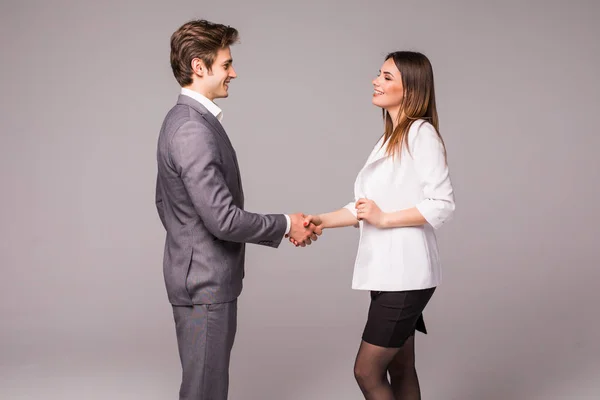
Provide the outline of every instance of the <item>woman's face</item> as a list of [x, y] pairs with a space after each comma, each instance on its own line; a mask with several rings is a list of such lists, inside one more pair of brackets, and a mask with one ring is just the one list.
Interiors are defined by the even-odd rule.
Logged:
[[372, 99], [373, 104], [389, 111], [400, 107], [403, 99], [404, 90], [400, 73], [395, 64], [393, 58], [389, 58], [382, 66], [378, 76], [372, 81], [374, 87], [374, 91]]

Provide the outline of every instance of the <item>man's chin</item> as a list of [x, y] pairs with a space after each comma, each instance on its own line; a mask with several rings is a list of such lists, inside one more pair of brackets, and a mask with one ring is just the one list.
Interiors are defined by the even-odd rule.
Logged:
[[215, 96], [214, 99], [226, 98], [230, 95], [226, 92], [224, 93], [222, 93]]

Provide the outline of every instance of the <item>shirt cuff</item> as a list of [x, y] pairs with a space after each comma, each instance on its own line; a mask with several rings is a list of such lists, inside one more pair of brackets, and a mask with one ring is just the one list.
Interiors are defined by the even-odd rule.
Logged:
[[346, 205], [346, 206], [342, 207], [348, 210], [352, 213], [355, 218], [357, 218], [357, 211], [355, 206], [356, 202], [351, 202]]
[[286, 217], [287, 225], [284, 237], [285, 237], [285, 235], [289, 234], [289, 233], [291, 229], [291, 221], [290, 217], [286, 214], [283, 215]]
[[428, 223], [435, 229], [439, 229], [450, 217], [452, 213], [454, 208], [453, 204], [446, 204], [445, 202], [432, 200], [430, 199], [426, 199], [415, 206], [417, 209], [423, 216]]

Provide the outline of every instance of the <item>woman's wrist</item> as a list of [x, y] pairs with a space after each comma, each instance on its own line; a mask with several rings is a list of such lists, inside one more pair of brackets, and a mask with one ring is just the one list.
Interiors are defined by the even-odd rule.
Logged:
[[325, 220], [323, 218], [323, 214], [316, 214], [316, 215], [318, 222], [320, 222], [321, 229], [325, 229], [326, 228], [325, 224]]
[[390, 218], [391, 214], [383, 211], [381, 219], [380, 228], [384, 229], [389, 228], [391, 223]]

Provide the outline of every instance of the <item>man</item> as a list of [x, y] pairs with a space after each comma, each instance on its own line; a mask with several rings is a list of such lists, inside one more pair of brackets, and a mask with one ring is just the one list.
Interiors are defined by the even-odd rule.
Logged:
[[171, 66], [176, 79], [182, 88], [177, 104], [168, 112], [159, 135], [157, 156], [158, 168], [156, 204], [161, 221], [167, 231], [163, 267], [168, 298], [173, 307], [179, 352], [183, 371], [179, 396], [181, 400], [227, 400], [230, 356], [236, 331], [237, 297], [241, 294], [244, 272], [245, 242], [278, 248], [285, 235], [306, 245], [317, 239], [322, 230], [312, 224], [304, 227], [304, 214], [282, 215], [263, 215], [245, 211], [242, 185], [235, 151], [221, 124], [222, 112], [212, 100], [228, 97], [228, 85], [236, 76], [229, 47], [237, 41], [238, 33], [236, 29], [202, 20], [185, 23], [171, 36]]

